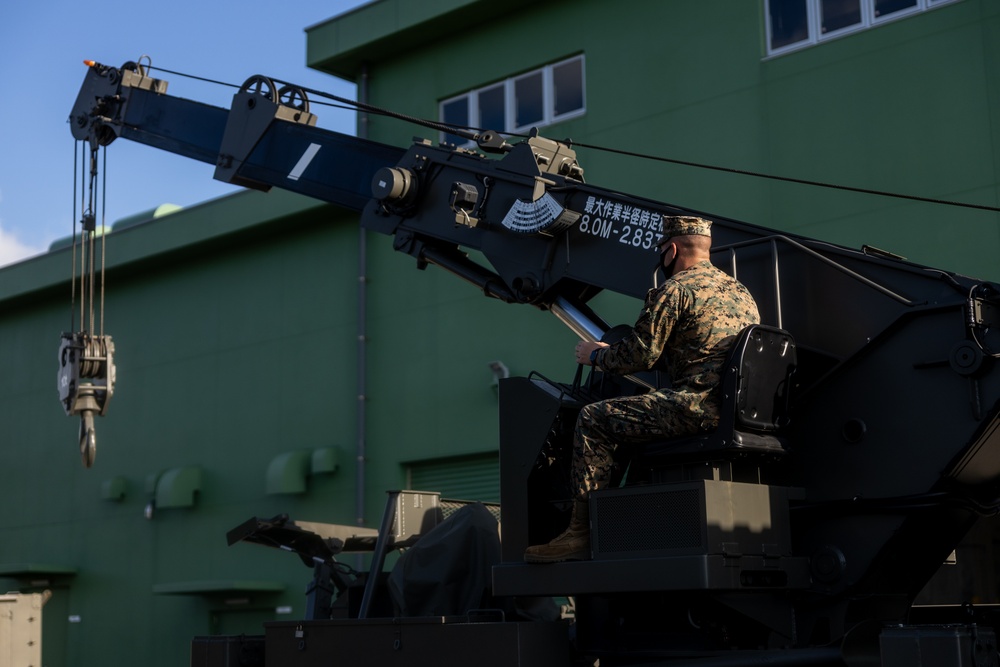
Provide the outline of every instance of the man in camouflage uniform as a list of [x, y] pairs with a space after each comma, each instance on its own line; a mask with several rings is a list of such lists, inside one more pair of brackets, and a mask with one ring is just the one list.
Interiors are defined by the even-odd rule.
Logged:
[[669, 372], [672, 387], [637, 396], [613, 398], [584, 406], [576, 423], [571, 467], [572, 481], [577, 491], [569, 529], [548, 544], [529, 547], [524, 554], [526, 562], [553, 562], [590, 558], [588, 493], [606, 486], [614, 466], [614, 453], [618, 446], [658, 440], [714, 429], [718, 425], [720, 401], [717, 389], [724, 360], [741, 329], [760, 320], [757, 307], [747, 288], [710, 263], [711, 221], [689, 216], [664, 217], [664, 237], [658, 246], [667, 281], [647, 293], [645, 304], [630, 334], [614, 344], [582, 341], [576, 345], [577, 361], [617, 375], [657, 369]]

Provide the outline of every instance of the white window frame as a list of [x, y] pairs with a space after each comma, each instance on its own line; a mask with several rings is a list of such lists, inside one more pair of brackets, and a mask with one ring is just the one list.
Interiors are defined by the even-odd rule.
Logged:
[[[439, 119], [444, 119], [444, 106], [464, 98], [468, 100], [469, 124], [473, 126], [478, 125], [480, 115], [479, 102], [479, 94], [502, 85], [504, 93], [504, 115], [505, 127], [481, 129], [507, 133], [524, 133], [534, 127], [543, 127], [584, 115], [586, 111], [586, 91], [585, 60], [584, 55], [580, 54], [527, 72], [523, 72], [499, 82], [495, 82], [440, 101], [439, 106]], [[557, 115], [555, 109], [554, 69], [574, 61], [580, 61], [581, 75], [582, 107]], [[521, 79], [541, 73], [542, 79], [542, 120], [518, 126], [514, 124], [516, 120], [516, 107], [515, 84]], [[446, 141], [445, 133], [441, 133], [440, 141]], [[466, 142], [460, 145], [465, 146], [472, 142]]]
[[917, 0], [915, 7], [898, 11], [887, 16], [875, 17], [875, 0], [860, 0], [861, 14], [861, 22], [827, 33], [822, 33], [820, 4], [823, 0], [805, 0], [806, 6], [808, 35], [806, 39], [774, 49], [771, 48], [772, 38], [772, 31], [770, 7], [771, 0], [764, 0], [765, 46], [767, 57], [773, 57], [807, 48], [837, 38], [908, 17], [949, 4], [953, 4], [961, 0]]

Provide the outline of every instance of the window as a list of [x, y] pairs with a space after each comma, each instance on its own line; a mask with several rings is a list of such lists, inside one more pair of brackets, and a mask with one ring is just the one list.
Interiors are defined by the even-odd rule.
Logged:
[[820, 4], [821, 34], [826, 35], [861, 24], [862, 13], [861, 8], [861, 0], [821, 0]]
[[808, 14], [805, 0], [790, 1], [769, 0], [769, 52], [807, 40], [809, 35], [809, 25]]
[[[523, 133], [534, 127], [541, 127], [583, 114], [585, 110], [584, 56], [577, 56], [443, 101], [440, 105], [439, 117], [443, 123], [475, 129]], [[458, 145], [470, 143], [465, 139], [453, 134], [444, 133], [441, 140]]]
[[554, 105], [553, 111], [555, 118], [582, 111], [584, 107], [583, 88], [583, 61], [582, 57], [552, 66]]
[[874, 17], [879, 18], [895, 14], [909, 10], [914, 10], [918, 9], [918, 0], [874, 0]]
[[503, 85], [498, 85], [478, 92], [478, 127], [485, 128], [501, 128], [506, 127], [505, 89]]
[[[442, 122], [452, 125], [467, 125], [471, 115], [470, 111], [471, 101], [469, 97], [464, 97], [458, 99], [452, 100], [441, 105], [440, 117]], [[460, 143], [464, 141], [460, 139], [456, 143]], [[452, 138], [448, 140], [455, 142]]]
[[775, 55], [809, 46], [834, 37], [872, 27], [881, 23], [931, 9], [957, 0], [765, 0], [767, 23], [766, 27], [768, 55]]

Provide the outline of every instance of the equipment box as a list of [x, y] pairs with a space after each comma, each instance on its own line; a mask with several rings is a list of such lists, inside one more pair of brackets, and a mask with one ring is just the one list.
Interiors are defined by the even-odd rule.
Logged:
[[9, 593], [0, 596], [0, 667], [41, 667], [42, 635], [42, 608], [48, 595], [39, 593], [25, 594]]
[[647, 485], [597, 491], [590, 495], [593, 556], [594, 560], [692, 555], [732, 555], [753, 554], [771, 557], [786, 556], [791, 553], [789, 533], [789, 489], [764, 485], [711, 480]]
[[881, 667], [933, 667], [944, 665], [951, 667], [998, 667], [995, 633], [992, 629], [974, 625], [935, 625], [931, 626], [902, 626], [885, 628], [880, 634]]
[[240, 635], [236, 636], [224, 636], [220, 635], [195, 637], [192, 643], [190, 667], [264, 667], [264, 637]]
[[328, 667], [332, 665], [350, 665], [354, 667], [467, 667], [472, 664], [481, 667], [570, 667], [568, 625], [562, 622], [469, 622], [466, 617], [421, 617], [417, 618], [283, 622], [265, 623], [266, 649], [265, 664], [283, 667]]

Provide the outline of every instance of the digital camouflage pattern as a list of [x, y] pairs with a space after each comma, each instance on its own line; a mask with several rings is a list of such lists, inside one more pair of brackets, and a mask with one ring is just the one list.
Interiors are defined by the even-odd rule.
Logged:
[[677, 236], [686, 235], [701, 235], [711, 237], [711, 229], [712, 221], [694, 216], [664, 216], [663, 236], [664, 240]]
[[649, 291], [643, 308], [630, 334], [614, 344], [597, 352], [594, 363], [600, 370], [620, 375], [656, 369], [668, 371], [672, 387], [637, 396], [614, 398], [587, 405], [582, 410], [576, 424], [572, 468], [573, 483], [580, 497], [605, 485], [614, 468], [613, 454], [618, 445], [663, 439], [716, 428], [719, 417], [719, 399], [716, 392], [725, 358], [736, 337], [746, 326], [759, 322], [758, 309], [749, 291], [740, 283], [705, 260], [671, 277], [662, 285]]

